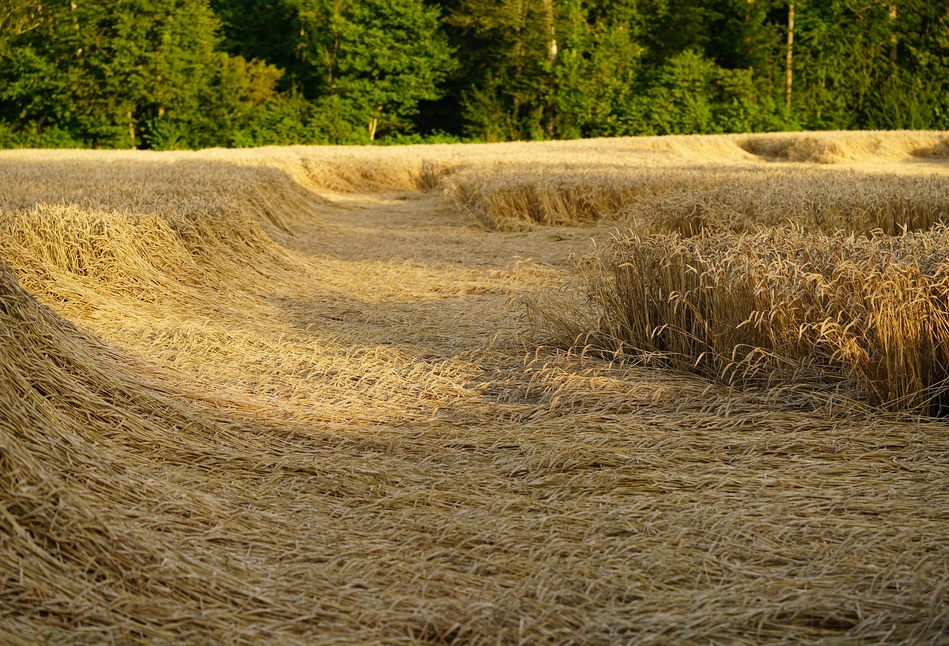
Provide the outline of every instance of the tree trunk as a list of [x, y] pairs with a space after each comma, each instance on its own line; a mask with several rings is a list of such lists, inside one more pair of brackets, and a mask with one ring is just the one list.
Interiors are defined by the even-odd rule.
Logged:
[[529, 6], [528, 0], [519, 0], [517, 7], [519, 15], [519, 19], [515, 27], [516, 39], [515, 58], [516, 56], [515, 74], [515, 78], [520, 78], [523, 68], [524, 46], [522, 35], [522, 31], [527, 22], [527, 18]]
[[895, 24], [897, 17], [897, 5], [893, 2], [889, 7], [889, 15], [891, 32], [890, 41], [890, 63], [895, 69], [898, 59], [897, 36], [895, 30]]
[[754, 52], [753, 41], [752, 43], [751, 27], [750, 27], [753, 8], [754, 0], [746, 0], [746, 17], [745, 15], [746, 32], [745, 41], [747, 54], [750, 58]]
[[163, 84], [163, 76], [159, 74], [156, 79], [157, 85], [156, 98], [159, 103], [158, 108], [158, 117], [160, 118], [164, 117], [165, 113], [164, 99]]
[[558, 46], [556, 38], [553, 4], [553, 0], [543, 0], [545, 15], [545, 25], [548, 37], [546, 45], [548, 59], [551, 63], [556, 60], [558, 53]]
[[133, 147], [135, 144], [135, 131], [133, 118], [132, 111], [128, 111], [127, 114], [128, 120], [129, 136], [133, 143]]
[[370, 141], [374, 141], [374, 140], [378, 125], [378, 121], [379, 121], [377, 117], [372, 117], [369, 122], [368, 129]]
[[785, 86], [786, 100], [786, 107], [790, 108], [792, 97], [793, 71], [792, 67], [793, 57], [794, 21], [795, 6], [794, 2], [790, 2], [788, 6], [787, 42], [786, 63], [786, 82]]

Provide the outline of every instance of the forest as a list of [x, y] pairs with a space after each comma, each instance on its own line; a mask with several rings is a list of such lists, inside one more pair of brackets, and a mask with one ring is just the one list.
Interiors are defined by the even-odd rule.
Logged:
[[133, 148], [161, 150], [301, 144], [343, 144], [539, 140], [646, 135], [821, 130], [949, 129], [949, 1], [939, 0], [1, 0], [0, 5], [0, 147], [56, 147]]

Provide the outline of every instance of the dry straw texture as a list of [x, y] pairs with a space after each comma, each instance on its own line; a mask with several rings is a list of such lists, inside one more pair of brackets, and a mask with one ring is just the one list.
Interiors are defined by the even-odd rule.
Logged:
[[[688, 235], [707, 229], [751, 230], [757, 225], [795, 225], [809, 229], [831, 232], [838, 229], [867, 233], [878, 228], [893, 234], [904, 228], [925, 230], [949, 216], [949, 203], [944, 176], [914, 171], [913, 162], [945, 158], [949, 139], [942, 133], [888, 133], [884, 135], [825, 133], [808, 135], [761, 135], [748, 137], [668, 138], [665, 149], [676, 153], [676, 159], [625, 159], [619, 153], [614, 160], [578, 157], [568, 160], [552, 157], [545, 162], [510, 163], [493, 168], [491, 172], [461, 173], [450, 180], [453, 201], [489, 229], [518, 230], [538, 225], [578, 226], [606, 219], [628, 223], [641, 233], [675, 231]], [[834, 167], [818, 169], [810, 162], [834, 163]], [[802, 163], [776, 164], [780, 160]]]
[[598, 172], [578, 172], [549, 176], [509, 170], [487, 179], [473, 178], [457, 182], [452, 189], [456, 202], [487, 227], [500, 230], [520, 230], [538, 224], [552, 226], [577, 226], [605, 220], [626, 224], [641, 233], [672, 232], [693, 235], [705, 229], [747, 231], [762, 226], [793, 225], [816, 231], [885, 232], [892, 235], [904, 229], [925, 230], [949, 218], [949, 195], [945, 177], [871, 173], [850, 170], [833, 172], [804, 169], [771, 168], [727, 169], [699, 166], [685, 169], [644, 170], [634, 175]]
[[[0, 153], [0, 301], [0, 642], [53, 644], [148, 643], [308, 644], [319, 643], [607, 644], [940, 643], [949, 630], [949, 475], [945, 423], [822, 407], [790, 391], [738, 391], [693, 374], [526, 347], [507, 303], [565, 283], [573, 270], [566, 257], [610, 236], [607, 226], [543, 228], [507, 233], [476, 226], [441, 191], [529, 171], [554, 175], [610, 173], [631, 184], [639, 177], [742, 173], [781, 164], [750, 154], [741, 136], [392, 149], [273, 149], [163, 154], [29, 151]], [[649, 245], [696, 264], [690, 253], [727, 247], [751, 269], [782, 262], [795, 241], [813, 245], [812, 273], [839, 287], [828, 300], [863, 326], [872, 308], [858, 299], [875, 285], [897, 285], [889, 311], [896, 336], [898, 320], [936, 336], [944, 231], [895, 240], [782, 234], [652, 239]], [[933, 174], [946, 176], [935, 133], [817, 137], [850, 156], [826, 168], [800, 180], [836, 182], [845, 172], [916, 176], [925, 195]], [[873, 370], [916, 371], [898, 352]], [[874, 372], [863, 382], [841, 368], [841, 380], [872, 395]], [[777, 280], [775, 292], [804, 300], [811, 292]], [[887, 401], [913, 389], [910, 379], [878, 397]], [[848, 270], [828, 268], [841, 253], [854, 256]], [[932, 156], [910, 160], [906, 141]], [[945, 360], [934, 345], [932, 366]]]
[[[949, 388], [949, 231], [941, 226], [933, 231], [895, 237], [804, 234], [796, 230], [772, 229], [756, 234], [712, 234], [683, 239], [676, 234], [621, 238], [597, 255], [582, 259], [579, 293], [532, 301], [531, 312], [539, 326], [558, 331], [562, 340], [618, 355], [633, 354], [723, 380], [728, 383], [808, 383], [846, 389], [850, 395], [889, 408], [941, 414]], [[573, 311], [563, 305], [573, 303]]]

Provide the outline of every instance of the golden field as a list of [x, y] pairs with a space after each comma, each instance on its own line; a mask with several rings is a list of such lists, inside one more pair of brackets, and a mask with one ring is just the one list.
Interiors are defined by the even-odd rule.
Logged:
[[946, 643], [949, 630], [949, 396], [949, 134], [912, 132], [679, 137], [459, 146], [275, 148], [189, 152], [0, 151], [0, 440], [0, 642], [15, 644], [233, 643], [586, 644]]

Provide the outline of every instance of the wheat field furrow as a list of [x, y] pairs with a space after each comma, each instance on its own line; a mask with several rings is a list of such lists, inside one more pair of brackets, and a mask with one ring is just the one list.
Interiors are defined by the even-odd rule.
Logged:
[[464, 644], [941, 644], [949, 633], [949, 430], [942, 416], [949, 401], [949, 168], [945, 133], [824, 133], [392, 148], [303, 148], [160, 153], [0, 151], [0, 581], [0, 641], [5, 643]]

